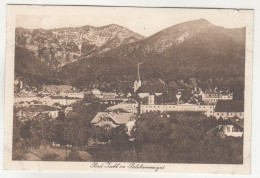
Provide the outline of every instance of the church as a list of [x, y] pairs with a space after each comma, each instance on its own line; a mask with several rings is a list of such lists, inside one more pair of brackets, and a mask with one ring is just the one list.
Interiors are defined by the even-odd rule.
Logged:
[[159, 96], [163, 94], [165, 92], [164, 85], [158, 81], [159, 82], [143, 82], [143, 85], [140, 78], [140, 64], [142, 63], [138, 63], [137, 66], [137, 80], [134, 81], [134, 92], [136, 95], [137, 93], [139, 97], [142, 98], [148, 97], [151, 94], [155, 94], [153, 95]]

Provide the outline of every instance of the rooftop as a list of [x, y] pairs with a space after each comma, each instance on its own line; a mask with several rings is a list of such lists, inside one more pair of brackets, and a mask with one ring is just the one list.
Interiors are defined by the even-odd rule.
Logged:
[[240, 100], [219, 100], [216, 105], [215, 110], [215, 112], [244, 112], [244, 101]]
[[101, 119], [105, 117], [108, 118], [112, 119], [116, 124], [126, 124], [130, 119], [131, 118], [136, 116], [132, 113], [123, 113], [107, 112], [98, 112], [97, 114], [91, 122], [93, 124], [98, 123]]
[[135, 92], [138, 93], [153, 93], [151, 94], [156, 93], [164, 93], [165, 90], [163, 84], [162, 84], [158, 82], [154, 83], [148, 83], [142, 84], [140, 88], [137, 88], [139, 89]]

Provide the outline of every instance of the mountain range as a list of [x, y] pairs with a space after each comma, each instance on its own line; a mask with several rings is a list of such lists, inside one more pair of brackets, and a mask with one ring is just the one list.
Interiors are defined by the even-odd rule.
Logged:
[[123, 88], [127, 89], [131, 88], [136, 77], [137, 63], [140, 63], [140, 68], [141, 80], [146, 81], [156, 81], [160, 79], [166, 82], [194, 77], [203, 80], [207, 80], [211, 78], [229, 78], [244, 77], [245, 59], [245, 28], [228, 29], [214, 25], [203, 19], [186, 22], [169, 27], [147, 38], [131, 31], [124, 27], [114, 24], [102, 27], [97, 27], [87, 26], [75, 28], [49, 29], [49, 30], [37, 29], [33, 30], [21, 28], [16, 29], [15, 71], [19, 75], [35, 76], [43, 78], [42, 81], [58, 81], [62, 83], [66, 83], [81, 88]]

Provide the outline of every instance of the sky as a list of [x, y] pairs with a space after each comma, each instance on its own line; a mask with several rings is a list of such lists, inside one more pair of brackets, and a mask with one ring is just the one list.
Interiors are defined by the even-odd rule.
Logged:
[[201, 9], [155, 8], [142, 8], [120, 7], [103, 7], [81, 6], [24, 6], [20, 11], [19, 15], [16, 16], [16, 27], [22, 27], [30, 29], [42, 28], [46, 29], [68, 27], [77, 27], [86, 25], [97, 26], [103, 26], [111, 24], [116, 24], [124, 26], [133, 31], [147, 37], [159, 31], [176, 24], [188, 21], [200, 19], [205, 19], [215, 25], [227, 28], [240, 28], [246, 26], [247, 20], [247, 16], [245, 11], [222, 9]]

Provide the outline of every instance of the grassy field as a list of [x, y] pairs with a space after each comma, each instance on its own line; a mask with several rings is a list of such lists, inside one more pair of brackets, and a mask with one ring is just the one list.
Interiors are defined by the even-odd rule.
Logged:
[[[65, 161], [66, 159], [66, 151], [65, 149], [57, 148], [38, 148], [36, 149], [31, 150], [31, 152], [26, 153], [25, 158], [25, 160], [36, 161], [40, 161], [44, 160], [45, 156], [48, 155], [52, 154], [56, 154], [58, 155], [56, 159], [52, 161]], [[84, 161], [93, 161], [93, 160], [90, 154], [84, 151], [78, 151], [79, 153], [79, 155], [83, 162]], [[69, 155], [70, 151], [68, 148], [67, 155]]]

